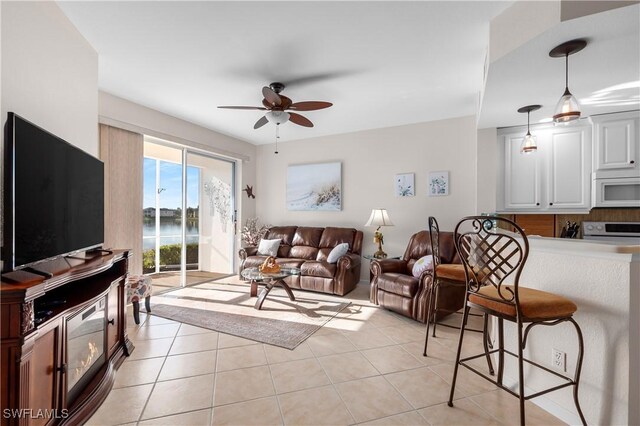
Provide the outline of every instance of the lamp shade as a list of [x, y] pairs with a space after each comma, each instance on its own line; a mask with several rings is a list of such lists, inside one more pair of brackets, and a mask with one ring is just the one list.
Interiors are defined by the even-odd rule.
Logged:
[[287, 122], [289, 119], [290, 115], [288, 112], [282, 111], [270, 111], [265, 114], [265, 115], [268, 120], [273, 123], [277, 125]]
[[559, 124], [567, 123], [580, 118], [581, 113], [579, 104], [577, 100], [567, 89], [562, 96], [557, 104], [553, 118], [554, 123]]
[[535, 136], [533, 136], [528, 132], [523, 139], [523, 141], [521, 145], [521, 151], [520, 149], [521, 154], [529, 154], [533, 153], [537, 151], [537, 145]]
[[370, 216], [368, 222], [363, 226], [394, 226], [389, 217], [386, 209], [373, 209]]

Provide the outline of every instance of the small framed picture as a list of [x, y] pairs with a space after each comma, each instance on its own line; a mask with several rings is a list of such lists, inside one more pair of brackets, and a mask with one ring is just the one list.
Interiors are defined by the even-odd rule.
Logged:
[[449, 171], [439, 171], [435, 172], [429, 172], [429, 189], [428, 196], [445, 196], [449, 195]]
[[405, 173], [403, 174], [395, 174], [394, 181], [395, 195], [401, 197], [406, 197], [415, 196], [415, 182], [414, 173]]

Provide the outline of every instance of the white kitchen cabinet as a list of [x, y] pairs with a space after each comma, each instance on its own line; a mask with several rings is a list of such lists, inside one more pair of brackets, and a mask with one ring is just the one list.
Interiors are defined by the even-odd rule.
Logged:
[[589, 210], [591, 203], [590, 194], [591, 172], [591, 126], [581, 126], [569, 128], [556, 128], [545, 137], [543, 149], [546, 153], [547, 173], [547, 209], [552, 210]]
[[524, 135], [521, 131], [517, 133], [504, 135], [504, 198], [505, 210], [516, 211], [532, 211], [541, 209], [540, 191], [541, 187], [540, 159], [538, 155], [534, 154], [524, 155], [520, 154], [520, 149]]
[[639, 134], [640, 128], [640, 111], [634, 111], [625, 113], [607, 114], [591, 117], [594, 124], [594, 161], [593, 167], [595, 174], [595, 178], [605, 178], [614, 177], [618, 178], [640, 176], [640, 138]]
[[498, 210], [506, 212], [521, 212], [544, 213], [589, 211], [591, 204], [591, 183], [592, 139], [591, 124], [585, 121], [561, 127], [539, 126], [532, 128], [532, 133], [537, 139], [538, 151], [528, 155], [520, 154], [520, 147], [526, 128], [509, 129], [498, 135], [502, 138], [503, 148], [503, 167], [500, 174], [501, 184], [498, 191]]

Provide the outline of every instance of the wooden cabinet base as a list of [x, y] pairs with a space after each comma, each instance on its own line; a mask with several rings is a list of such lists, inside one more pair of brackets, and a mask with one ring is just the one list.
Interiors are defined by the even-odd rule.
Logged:
[[129, 251], [121, 250], [102, 256], [98, 255], [89, 259], [75, 258], [59, 259], [47, 264], [39, 264], [38, 268], [52, 274], [51, 279], [21, 271], [3, 275], [0, 287], [2, 324], [1, 383], [2, 425], [19, 425], [38, 426], [83, 424], [99, 408], [113, 386], [116, 370], [133, 349], [126, 332], [125, 297]]

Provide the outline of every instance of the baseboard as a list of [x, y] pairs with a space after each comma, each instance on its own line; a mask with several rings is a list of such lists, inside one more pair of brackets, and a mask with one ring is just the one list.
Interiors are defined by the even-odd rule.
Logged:
[[[551, 399], [544, 395], [528, 400], [531, 402], [568, 424], [573, 425], [582, 425], [580, 417], [575, 413], [558, 404]], [[503, 384], [513, 390], [517, 392], [518, 386], [518, 382], [515, 378], [505, 375], [503, 378]], [[490, 335], [494, 347], [497, 347], [497, 321], [492, 320]], [[525, 394], [531, 394], [537, 391], [530, 388], [525, 385]], [[495, 366], [497, 364], [497, 354], [494, 354], [492, 358]], [[551, 396], [554, 392], [547, 394]]]
[[[575, 413], [566, 409], [544, 395], [528, 400], [549, 413], [555, 416], [564, 422], [570, 425], [582, 425], [580, 417]], [[518, 381], [508, 376], [503, 376], [503, 384], [507, 387], [517, 392], [518, 385]], [[536, 392], [525, 385], [525, 394], [530, 394]]]

